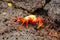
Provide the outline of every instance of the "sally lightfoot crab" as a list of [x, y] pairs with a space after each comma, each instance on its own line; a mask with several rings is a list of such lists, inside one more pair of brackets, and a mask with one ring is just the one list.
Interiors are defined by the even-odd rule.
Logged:
[[37, 30], [38, 29], [41, 27], [42, 27], [43, 23], [43, 21], [42, 17], [37, 17], [34, 15], [30, 15], [23, 18], [23, 17], [12, 18], [16, 20], [16, 22], [9, 22], [13, 24], [20, 22], [22, 22], [22, 24], [17, 28], [20, 29], [21, 29], [24, 23], [26, 23], [26, 28], [28, 28], [28, 23], [32, 23], [32, 24], [36, 25], [37, 22], [38, 24]]

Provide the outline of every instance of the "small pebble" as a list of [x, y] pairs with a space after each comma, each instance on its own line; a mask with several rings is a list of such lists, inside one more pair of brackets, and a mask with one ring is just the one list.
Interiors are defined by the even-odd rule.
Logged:
[[4, 12], [1, 14], [5, 15], [8, 13]]
[[12, 7], [12, 3], [8, 3], [8, 6], [11, 7]]

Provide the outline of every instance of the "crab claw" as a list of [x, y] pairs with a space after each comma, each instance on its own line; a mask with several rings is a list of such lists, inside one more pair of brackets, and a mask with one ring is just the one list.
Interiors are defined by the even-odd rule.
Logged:
[[37, 29], [40, 29], [38, 28], [42, 27], [43, 23], [42, 23], [38, 25]]
[[43, 22], [42, 18], [38, 18], [38, 22], [39, 22], [37, 29], [39, 29], [41, 26], [42, 28]]

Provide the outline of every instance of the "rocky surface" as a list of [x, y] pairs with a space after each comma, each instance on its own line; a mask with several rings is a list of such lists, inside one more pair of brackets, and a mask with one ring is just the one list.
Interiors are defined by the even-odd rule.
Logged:
[[[60, 40], [57, 38], [59, 38], [56, 32], [57, 31], [51, 30], [51, 32], [50, 34], [49, 32], [50, 30], [42, 29], [38, 31], [37, 31], [31, 27], [28, 29], [23, 28], [22, 31], [13, 30], [9, 32], [6, 33], [6, 32], [2, 34], [0, 34], [0, 40]], [[47, 34], [48, 34], [48, 35], [47, 36]]]
[[[34, 10], [30, 12], [33, 12], [35, 10], [35, 8], [37, 9], [36, 6], [37, 4], [35, 4], [36, 1], [37, 1], [38, 4], [38, 0], [36, 0], [34, 1], [34, 4], [31, 4], [31, 5], [29, 4], [29, 7], [31, 7], [31, 5], [34, 5], [35, 4], [35, 7], [32, 6], [32, 8], [31, 9], [29, 8], [27, 9], [27, 6], [25, 6], [26, 4], [30, 3], [32, 0], [31, 1], [30, 0], [28, 0], [28, 3], [25, 2], [26, 0], [24, 1], [22, 0], [23, 2], [21, 4], [24, 5], [24, 6], [21, 6], [22, 8], [20, 8], [20, 6], [17, 3], [20, 3], [20, 1], [19, 0], [17, 1], [16, 0], [0, 0], [0, 40], [59, 40], [60, 39], [60, 26], [57, 27], [51, 18], [51, 17], [45, 15], [39, 15], [43, 13], [44, 14], [44, 13], [47, 14], [44, 12], [45, 10], [42, 10], [40, 9], [40, 10], [36, 10], [39, 11], [38, 13], [36, 12], [36, 14], [35, 14], [35, 12], [34, 13], [35, 15], [38, 17], [38, 16], [41, 16], [46, 23], [42, 26], [42, 28], [39, 29], [36, 29], [37, 25], [32, 25], [32, 24], [29, 24], [29, 28], [27, 30], [24, 24], [23, 27], [21, 30], [17, 30], [16, 28], [19, 26], [20, 26], [21, 23], [16, 23], [16, 24], [9, 24], [9, 22], [15, 22], [16, 20], [13, 20], [12, 18], [16, 18], [20, 16], [20, 17], [24, 17], [28, 15], [32, 14], [27, 11]], [[59, 10], [58, 9], [56, 9], [56, 12], [58, 10], [58, 13], [59, 13]], [[42, 1], [44, 1], [44, 0], [39, 0], [39, 3], [40, 1], [42, 2]], [[48, 10], [48, 7], [45, 9]], [[38, 6], [39, 9], [40, 5]], [[8, 5], [8, 3], [11, 3]], [[23, 3], [26, 3], [25, 5]], [[53, 7], [52, 9], [56, 7]], [[41, 5], [41, 7], [43, 6]], [[51, 6], [48, 6], [51, 7]], [[26, 7], [26, 10], [25, 7]], [[16, 2], [18, 2], [16, 3]], [[49, 10], [51, 10], [49, 9]], [[49, 11], [48, 12], [49, 13]], [[41, 12], [39, 13], [39, 12]], [[10, 1], [10, 2], [9, 2]], [[43, 4], [44, 5], [44, 4]], [[28, 9], [29, 9], [29, 10]], [[53, 10], [54, 11], [54, 10]], [[58, 18], [59, 18], [59, 17]]]
[[37, 8], [42, 8], [44, 6], [45, 2], [45, 0], [12, 0], [13, 3], [17, 6], [21, 8], [25, 9], [30, 12], [34, 12]]
[[[60, 0], [51, 0], [49, 3], [47, 3], [44, 9], [48, 10], [48, 14], [54, 21], [60, 25], [59, 23], [60, 23]], [[59, 22], [59, 23], [58, 22]]]

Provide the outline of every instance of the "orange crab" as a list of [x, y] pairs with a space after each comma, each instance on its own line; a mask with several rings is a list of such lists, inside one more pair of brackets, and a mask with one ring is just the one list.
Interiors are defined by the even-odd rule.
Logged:
[[37, 29], [40, 29], [38, 28], [42, 27], [43, 23], [43, 19], [41, 17], [37, 17], [34, 15], [31, 15], [27, 16], [23, 18], [24, 17], [12, 18], [18, 20], [15, 22], [10, 22], [13, 23], [22, 22], [22, 24], [17, 28], [21, 29], [24, 23], [26, 23], [26, 28], [28, 28], [28, 23], [31, 23], [35, 25], [38, 21], [38, 25]]

